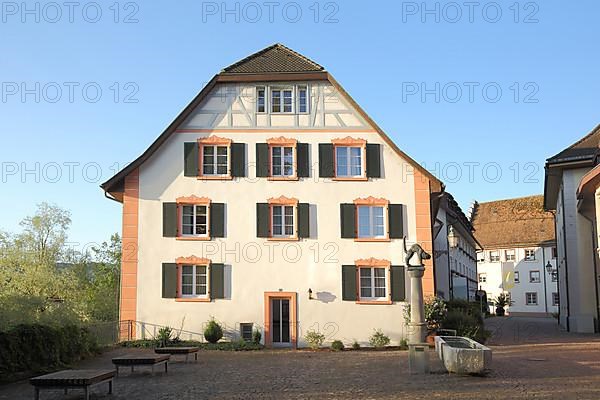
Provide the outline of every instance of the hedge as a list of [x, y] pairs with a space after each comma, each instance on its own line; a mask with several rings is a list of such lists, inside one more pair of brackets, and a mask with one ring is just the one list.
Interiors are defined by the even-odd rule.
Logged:
[[17, 376], [49, 371], [66, 366], [86, 356], [98, 351], [98, 346], [87, 329], [72, 325], [61, 327], [53, 327], [35, 324], [33, 325], [19, 325], [0, 333], [0, 376], [0, 380], [8, 381], [13, 379]]

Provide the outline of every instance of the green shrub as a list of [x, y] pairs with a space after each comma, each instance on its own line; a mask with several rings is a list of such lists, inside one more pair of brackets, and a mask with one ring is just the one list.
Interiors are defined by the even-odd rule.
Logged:
[[216, 322], [213, 317], [208, 323], [204, 331], [204, 336], [206, 340], [210, 343], [214, 344], [218, 342], [223, 336], [223, 330], [220, 324]]
[[157, 341], [158, 347], [166, 347], [170, 344], [172, 336], [173, 330], [169, 327], [163, 327], [161, 328], [160, 328], [158, 333], [155, 339]]
[[310, 330], [308, 330], [305, 335], [305, 339], [311, 349], [315, 350], [320, 348], [322, 345], [325, 339], [325, 335], [322, 334], [318, 332]]
[[378, 348], [382, 348], [390, 344], [390, 339], [388, 336], [384, 335], [382, 331], [380, 329], [376, 329], [378, 330], [375, 330], [373, 335], [369, 338], [369, 342], [372, 347]]
[[[448, 311], [448, 307], [446, 301], [440, 297], [430, 296], [425, 299], [424, 304], [424, 317], [429, 331], [434, 331], [439, 328]], [[410, 303], [404, 307], [404, 318], [407, 325], [410, 323], [411, 313]]]
[[253, 331], [252, 338], [252, 342], [255, 344], [260, 344], [262, 336], [262, 334], [260, 330], [256, 329]]
[[74, 325], [68, 325], [60, 328], [41, 325], [19, 325], [9, 330], [0, 333], [0, 380], [8, 381], [16, 374], [24, 372], [30, 373], [43, 372], [64, 367], [82, 358], [98, 351], [98, 346], [88, 330]]
[[483, 321], [480, 313], [479, 316], [467, 314], [457, 310], [451, 310], [448, 314], [443, 322], [442, 327], [445, 329], [452, 329], [457, 331], [457, 335], [467, 337], [481, 343], [484, 343], [488, 336], [488, 332], [484, 330]]
[[407, 339], [401, 339], [399, 344], [400, 350], [408, 350], [408, 344]]
[[344, 350], [345, 347], [342, 341], [338, 340], [334, 340], [331, 345], [331, 349], [334, 351], [340, 351]]
[[352, 348], [355, 350], [357, 350], [361, 348], [361, 346], [355, 339], [354, 342], [352, 344]]

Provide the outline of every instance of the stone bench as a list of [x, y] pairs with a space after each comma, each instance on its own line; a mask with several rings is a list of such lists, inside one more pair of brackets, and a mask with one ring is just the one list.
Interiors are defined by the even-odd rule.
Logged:
[[168, 362], [170, 358], [170, 355], [131, 355], [127, 356], [116, 357], [112, 359], [112, 363], [115, 365], [117, 377], [118, 376], [120, 367], [130, 367], [132, 372], [134, 371], [134, 367], [139, 366], [151, 366], [152, 370], [152, 375], [154, 375], [154, 369], [156, 365], [164, 364], [165, 370], [165, 374], [168, 373]]
[[185, 355], [185, 362], [188, 363], [188, 358], [190, 354], [194, 354], [195, 361], [197, 362], [198, 356], [199, 347], [163, 347], [161, 348], [155, 348], [154, 352], [158, 354], [181, 355]]
[[63, 389], [66, 395], [69, 389], [84, 389], [85, 400], [89, 400], [89, 388], [94, 385], [107, 382], [109, 386], [109, 394], [112, 394], [112, 386], [115, 375], [115, 371], [109, 370], [67, 370], [32, 378], [30, 380], [30, 384], [34, 386], [35, 390], [35, 400], [40, 400], [40, 389]]

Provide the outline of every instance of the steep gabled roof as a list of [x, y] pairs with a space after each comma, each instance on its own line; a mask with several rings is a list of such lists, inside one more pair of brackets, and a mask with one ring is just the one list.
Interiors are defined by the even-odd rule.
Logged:
[[[280, 44], [274, 44], [232, 65], [213, 77], [210, 81], [168, 126], [156, 140], [141, 155], [112, 177], [101, 185], [106, 197], [122, 202], [122, 193], [124, 186], [124, 178], [150, 158], [203, 101], [218, 83], [243, 82], [263, 82], [320, 80], [327, 81], [334, 87], [381, 136], [386, 143], [400, 156], [431, 181], [431, 190], [443, 192], [444, 184], [430, 172], [401, 150], [392, 140], [370, 117], [333, 77], [324, 68], [305, 57]], [[275, 67], [275, 58], [282, 62], [281, 56], [287, 54], [296, 60], [288, 63], [298, 66], [302, 62], [305, 68], [314, 68], [310, 70], [294, 71], [287, 70], [277, 71], [261, 71], [250, 68], [251, 65], [268, 64], [270, 69]], [[273, 61], [267, 62], [257, 60], [267, 53], [272, 54], [267, 58]], [[234, 72], [239, 68], [247, 69], [247, 72]], [[282, 69], [289, 68], [284, 65]]]
[[489, 249], [532, 246], [555, 243], [555, 233], [554, 220], [551, 213], [544, 211], [542, 195], [533, 196], [480, 203], [476, 205], [472, 219], [472, 223], [475, 230], [475, 236], [484, 249]]
[[588, 134], [578, 141], [547, 160], [549, 164], [582, 160], [593, 158], [599, 153], [600, 139], [600, 123]]
[[253, 54], [223, 69], [221, 74], [246, 73], [252, 74], [267, 73], [291, 73], [324, 71], [323, 67], [306, 57], [298, 53], [279, 43], [277, 43]]

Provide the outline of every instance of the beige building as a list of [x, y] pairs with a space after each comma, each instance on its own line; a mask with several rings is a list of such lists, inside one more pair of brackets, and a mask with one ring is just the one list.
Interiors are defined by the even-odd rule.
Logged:
[[[375, 329], [380, 329], [396, 343], [406, 336], [403, 312], [409, 286], [405, 274], [405, 247], [417, 242], [433, 253], [433, 221], [438, 209], [432, 199], [444, 192], [443, 184], [399, 149], [322, 66], [278, 43], [221, 70], [141, 156], [101, 186], [109, 197], [123, 204], [123, 257], [121, 291], [121, 319], [178, 327], [199, 333], [212, 316], [225, 325], [229, 338], [246, 337], [254, 330], [260, 330], [266, 346], [305, 346], [304, 335], [309, 328], [326, 334], [326, 343], [339, 339], [348, 344], [355, 340], [365, 344]], [[424, 287], [426, 296], [437, 293], [434, 260], [427, 260]]]
[[599, 165], [600, 125], [580, 140], [546, 161], [545, 188], [544, 207], [554, 213], [557, 239], [558, 267], [560, 302], [560, 324], [566, 329], [573, 332], [590, 333], [599, 331], [600, 307], [600, 276], [598, 252], [598, 227], [600, 206], [599, 175], [600, 169]]
[[[475, 204], [472, 217], [475, 235], [482, 247], [477, 256], [479, 288], [485, 290], [490, 301], [502, 294], [508, 294], [513, 304], [506, 308], [508, 315], [549, 316], [558, 311], [559, 298], [556, 269], [556, 247], [553, 218], [552, 214], [544, 211], [542, 195], [479, 203]], [[495, 313], [495, 307], [490, 304], [490, 312]]]

